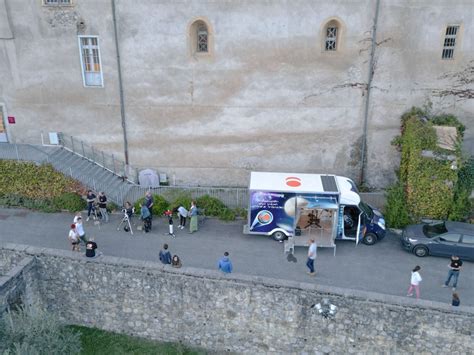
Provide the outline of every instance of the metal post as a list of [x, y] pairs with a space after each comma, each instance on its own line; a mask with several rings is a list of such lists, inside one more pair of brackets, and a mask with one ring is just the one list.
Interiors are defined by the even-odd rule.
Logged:
[[116, 174], [115, 165], [115, 161], [114, 154], [112, 154], [112, 159], [113, 173]]
[[102, 153], [102, 163], [104, 164], [102, 164], [104, 168], [106, 167], [105, 162], [105, 158], [103, 150]]
[[97, 191], [95, 178], [94, 177], [92, 183], [93, 181], [93, 188], [96, 193]]
[[95, 153], [93, 145], [91, 148], [92, 152], [92, 162], [95, 163]]
[[82, 142], [81, 140], [82, 153], [83, 157], [85, 157], [85, 153], [83, 140]]
[[70, 176], [73, 177], [72, 168], [73, 167], [69, 167], [70, 172]]
[[370, 99], [371, 87], [373, 79], [375, 58], [376, 40], [376, 34], [379, 12], [380, 0], [376, 0], [376, 5], [372, 33], [371, 50], [370, 54], [368, 75], [367, 90], [364, 113], [363, 136], [361, 150], [361, 156], [360, 161], [361, 167], [359, 179], [359, 183], [362, 185], [365, 181], [365, 172], [366, 158], [367, 142], [368, 120], [369, 111], [370, 105]]
[[17, 144], [15, 142], [15, 146], [14, 144], [17, 158], [18, 162], [20, 160], [18, 148]]
[[125, 108], [124, 97], [124, 93], [122, 80], [122, 76], [119, 45], [118, 34], [116, 16], [116, 11], [115, 0], [111, 0], [114, 30], [114, 35], [116, 51], [117, 66], [118, 76], [119, 90], [120, 98], [121, 120], [123, 132], [124, 146], [124, 151], [125, 163], [129, 166], [128, 142], [127, 138], [126, 121]]
[[72, 136], [70, 137], [71, 139], [71, 146], [72, 152], [76, 153], [75, 152], [74, 145], [74, 141]]

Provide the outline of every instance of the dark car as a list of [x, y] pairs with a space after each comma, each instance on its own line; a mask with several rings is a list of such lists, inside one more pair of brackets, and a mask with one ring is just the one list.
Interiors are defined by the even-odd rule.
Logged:
[[474, 260], [474, 225], [466, 223], [456, 222], [439, 222], [428, 224], [420, 224], [407, 226], [403, 232], [401, 239], [401, 243], [404, 248], [417, 256], [422, 257], [429, 255], [444, 256], [448, 257], [456, 255], [463, 259], [469, 259]]

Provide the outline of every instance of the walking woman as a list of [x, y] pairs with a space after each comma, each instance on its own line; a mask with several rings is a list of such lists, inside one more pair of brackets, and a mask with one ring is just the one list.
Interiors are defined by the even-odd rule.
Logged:
[[422, 279], [419, 272], [421, 269], [421, 267], [417, 265], [412, 271], [411, 279], [411, 283], [407, 293], [408, 298], [409, 297], [413, 296], [413, 288], [416, 292], [416, 297], [418, 300], [420, 296], [420, 292], [419, 285], [422, 280]]
[[198, 230], [198, 220], [196, 202], [194, 201], [192, 201], [190, 210], [189, 210], [188, 214], [191, 218], [190, 223], [190, 232], [188, 233], [192, 233]]

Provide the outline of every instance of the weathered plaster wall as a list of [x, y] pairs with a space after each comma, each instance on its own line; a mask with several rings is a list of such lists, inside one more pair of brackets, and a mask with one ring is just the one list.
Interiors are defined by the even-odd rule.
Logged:
[[[234, 274], [226, 276], [217, 272], [190, 268], [175, 269], [154, 263], [128, 260], [105, 256], [92, 261], [68, 251], [52, 250], [3, 244], [4, 250], [19, 250], [36, 258], [38, 291], [49, 310], [58, 313], [66, 322], [79, 324], [161, 340], [181, 342], [222, 352], [227, 351], [242, 353], [418, 353], [422, 352], [453, 353], [471, 353], [474, 348], [474, 308], [461, 306], [456, 310], [445, 304], [315, 285]], [[324, 297], [339, 307], [335, 319], [326, 321], [310, 305], [320, 302]]]
[[[356, 179], [359, 175], [370, 45], [370, 32], [375, 11], [375, 0], [342, 1], [310, 0], [246, 1], [131, 1], [117, 0], [117, 15], [125, 97], [130, 164], [140, 167], [153, 167], [176, 177], [176, 183], [208, 185], [247, 185], [249, 171], [256, 170], [339, 173]], [[117, 155], [123, 155], [123, 145], [111, 6], [107, 1], [80, 0], [70, 7], [47, 8], [32, 0], [6, 1], [6, 8], [14, 35], [14, 40], [0, 40], [0, 103], [5, 102], [8, 113], [17, 117], [17, 124], [8, 126], [10, 137], [19, 141], [39, 141], [39, 131], [63, 131]], [[472, 5], [468, 0], [451, 3], [442, 0], [428, 1], [381, 0], [375, 67], [368, 121], [367, 177], [369, 185], [383, 187], [393, 180], [398, 155], [389, 142], [399, 132], [399, 116], [413, 105], [421, 106], [431, 99], [434, 112], [448, 111], [458, 115], [468, 127], [467, 140], [474, 138], [473, 101], [453, 94], [450, 89], [472, 89], [472, 10]], [[99, 35], [105, 88], [84, 88], [82, 82], [77, 35]], [[195, 18], [207, 20], [210, 24], [214, 46], [210, 57], [191, 56], [187, 29]], [[443, 36], [446, 24], [462, 24], [454, 61], [441, 61]], [[341, 23], [340, 49], [333, 54], [323, 50], [324, 24], [334, 17]], [[87, 28], [78, 32], [76, 22], [83, 19]], [[465, 73], [468, 81], [460, 81], [457, 71]]]

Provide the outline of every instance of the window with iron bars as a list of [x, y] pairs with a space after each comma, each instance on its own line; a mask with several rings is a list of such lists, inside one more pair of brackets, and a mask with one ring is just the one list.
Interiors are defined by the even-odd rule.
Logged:
[[65, 5], [72, 5], [72, 0], [43, 0], [43, 4], [47, 6]]
[[197, 52], [208, 52], [208, 32], [206, 27], [202, 26], [198, 28], [197, 33]]
[[337, 49], [337, 33], [338, 29], [337, 26], [329, 26], [326, 29], [325, 51], [336, 51]]
[[450, 26], [447, 26], [445, 36], [442, 54], [442, 59], [453, 59], [454, 55], [454, 51], [456, 42], [456, 37], [459, 29], [459, 25], [454, 25]]

